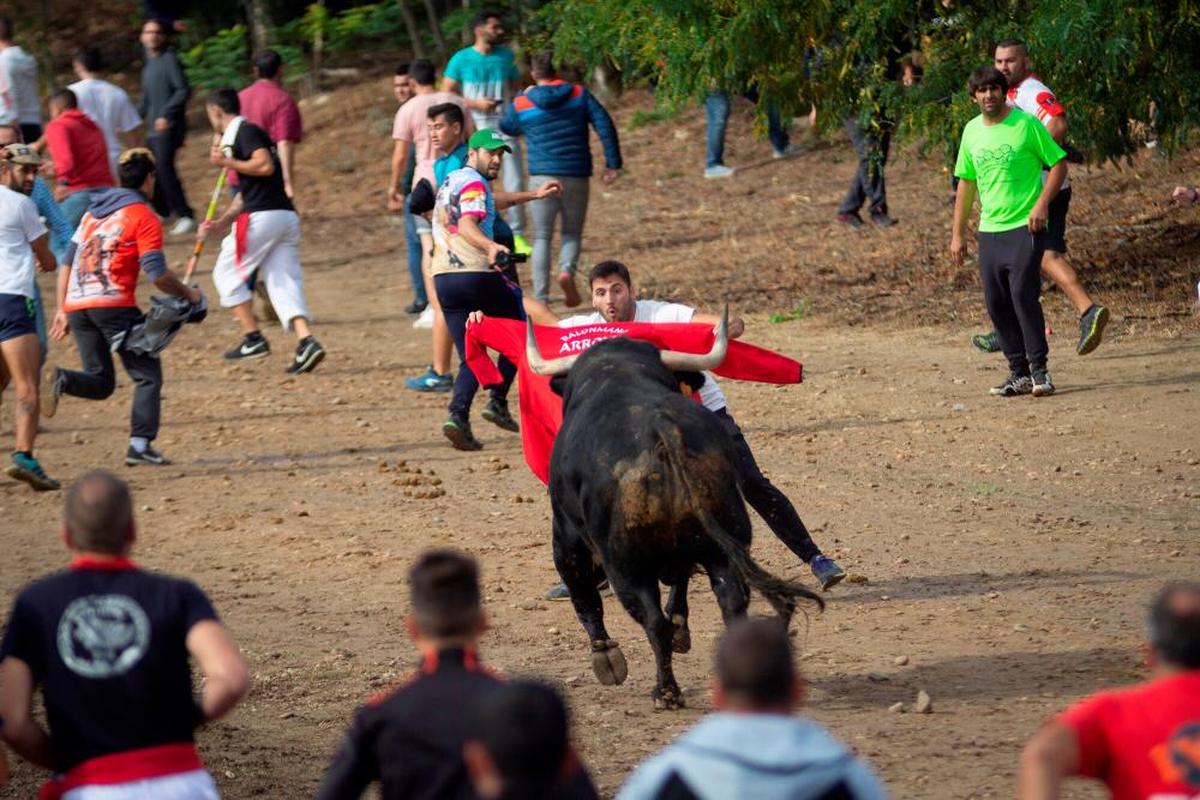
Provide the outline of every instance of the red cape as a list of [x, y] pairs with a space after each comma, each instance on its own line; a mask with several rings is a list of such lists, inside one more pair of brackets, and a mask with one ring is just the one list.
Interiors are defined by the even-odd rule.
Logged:
[[[497, 351], [518, 365], [520, 418], [524, 454], [528, 466], [543, 483], [548, 483], [550, 457], [554, 441], [562, 423], [562, 400], [550, 387], [550, 377], [533, 374], [525, 359], [526, 323], [514, 320], [488, 317], [481, 323], [469, 323], [466, 330], [466, 363], [483, 386], [501, 383], [501, 373], [487, 354], [486, 347]], [[599, 323], [575, 327], [535, 326], [535, 334], [542, 357], [549, 359], [576, 354], [605, 339], [626, 336], [647, 341], [659, 348], [691, 353], [707, 353], [713, 345], [715, 334], [712, 325], [696, 323], [633, 323]], [[730, 341], [725, 362], [713, 372], [725, 378], [780, 384], [801, 383], [803, 366], [797, 361], [769, 350], [738, 341]]]

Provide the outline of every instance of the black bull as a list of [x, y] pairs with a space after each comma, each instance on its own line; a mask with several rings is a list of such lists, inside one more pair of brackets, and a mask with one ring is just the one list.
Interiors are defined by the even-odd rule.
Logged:
[[[751, 526], [738, 483], [732, 444], [716, 416], [680, 393], [678, 376], [663, 363], [681, 355], [685, 363], [672, 363], [674, 369], [713, 368], [724, 356], [724, 325], [710, 358], [662, 353], [649, 343], [619, 338], [599, 343], [577, 357], [545, 363], [533, 344], [529, 354], [532, 367], [543, 374], [560, 374], [569, 369], [563, 390], [563, 423], [552, 452], [549, 484], [553, 517], [553, 554], [556, 567], [568, 589], [577, 614], [591, 641], [593, 670], [602, 684], [621, 684], [628, 674], [624, 655], [606, 631], [598, 585], [606, 576], [620, 602], [647, 634], [657, 664], [657, 683], [652, 695], [657, 708], [681, 708], [684, 699], [672, 671], [672, 653], [689, 651], [687, 584], [697, 564], [704, 568], [726, 624], [746, 614], [750, 586], [759, 591], [787, 625], [800, 598], [824, 607], [821, 598], [801, 585], [768, 574], [750, 557]], [[661, 605], [659, 582], [671, 587], [665, 613]]]

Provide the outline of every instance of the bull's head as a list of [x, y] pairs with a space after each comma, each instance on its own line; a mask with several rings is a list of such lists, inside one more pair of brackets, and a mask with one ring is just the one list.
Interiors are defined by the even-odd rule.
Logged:
[[[714, 369], [723, 363], [728, 347], [728, 307], [726, 306], [721, 321], [717, 327], [715, 341], [709, 352], [704, 354], [685, 353], [669, 350], [660, 351], [661, 360], [668, 369], [675, 372], [700, 371]], [[580, 354], [550, 359], [543, 359], [537, 344], [532, 322], [527, 321], [527, 339], [526, 356], [528, 365], [533, 372], [540, 375], [565, 375], [577, 360]]]

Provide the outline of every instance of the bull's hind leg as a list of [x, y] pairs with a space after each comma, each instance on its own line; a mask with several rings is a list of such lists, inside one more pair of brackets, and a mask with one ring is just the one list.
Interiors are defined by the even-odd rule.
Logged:
[[626, 580], [617, 580], [610, 576], [614, 591], [628, 612], [644, 629], [655, 656], [657, 671], [657, 685], [651, 693], [656, 709], [672, 710], [684, 707], [683, 695], [673, 675], [672, 662], [672, 644], [675, 628], [663, 613], [657, 580], [651, 575], [644, 584], [635, 586]]
[[666, 612], [674, 628], [672, 648], [677, 653], [688, 653], [692, 645], [688, 623], [688, 600], [687, 595], [690, 570], [672, 584], [668, 597]]
[[589, 638], [593, 671], [602, 685], [616, 685], [624, 682], [628, 673], [627, 663], [616, 641], [610, 639], [604, 625], [602, 601], [598, 587], [603, 574], [595, 564], [591, 551], [582, 541], [576, 540], [571, 544], [565, 544], [556, 527], [554, 536], [553, 557], [558, 571], [569, 591], [571, 600], [577, 615]]

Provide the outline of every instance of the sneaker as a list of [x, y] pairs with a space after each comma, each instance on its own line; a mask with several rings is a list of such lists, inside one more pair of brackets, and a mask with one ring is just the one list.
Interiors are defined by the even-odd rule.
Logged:
[[197, 230], [197, 225], [193, 217], [180, 217], [170, 230], [170, 235], [175, 236], [181, 236], [193, 233]]
[[792, 144], [789, 144], [782, 149], [773, 149], [772, 157], [777, 160], [787, 158], [797, 154], [798, 152], [797, 148]]
[[575, 282], [575, 278], [574, 274], [567, 272], [561, 272], [558, 278], [558, 282], [563, 292], [565, 305], [572, 308], [578, 306], [582, 301], [581, 297]]
[[429, 303], [414, 299], [411, 303], [405, 306], [403, 310], [405, 314], [411, 316], [420, 314], [425, 310]]
[[256, 359], [266, 357], [270, 351], [269, 343], [261, 334], [257, 336], [246, 335], [238, 346], [224, 354], [224, 359], [232, 361]]
[[990, 354], [1001, 350], [997, 332], [994, 331], [984, 334], [977, 334], [971, 337], [971, 345], [980, 352]]
[[1005, 397], [1013, 397], [1028, 394], [1033, 391], [1033, 383], [1029, 375], [1022, 375], [1011, 373], [1004, 383], [990, 389], [989, 393], [994, 396]]
[[49, 477], [35, 458], [21, 453], [12, 453], [11, 464], [3, 470], [8, 477], [28, 483], [35, 491], [56, 490], [60, 488], [60, 482]]
[[723, 164], [718, 164], [712, 166], [706, 167], [704, 171], [704, 178], [709, 179], [716, 179], [729, 177], [733, 175], [736, 170]]
[[513, 432], [520, 432], [519, 424], [510, 413], [506, 401], [493, 398], [489, 401], [481, 412], [481, 416], [486, 420], [505, 430]]
[[409, 389], [420, 392], [438, 392], [445, 393], [453, 390], [453, 376], [449, 373], [443, 375], [436, 372], [430, 364], [422, 375], [404, 379], [404, 385]]
[[1031, 392], [1036, 397], [1049, 396], [1055, 393], [1055, 389], [1050, 376], [1047, 370], [1043, 369], [1041, 370], [1033, 370], [1032, 375], [1032, 387]]
[[310, 372], [325, 358], [326, 352], [316, 339], [311, 335], [298, 344], [293, 361], [285, 371], [289, 374], [298, 374]]
[[420, 316], [413, 323], [412, 327], [415, 329], [432, 329], [434, 324], [434, 312], [432, 307], [428, 306], [420, 312]]
[[827, 591], [845, 579], [846, 573], [834, 560], [824, 555], [818, 555], [812, 558], [809, 564], [811, 571], [821, 585], [822, 590]]
[[518, 254], [529, 256], [532, 252], [532, 247], [526, 238], [522, 235], [518, 234], [514, 234], [513, 238], [514, 246], [514, 252]]
[[857, 212], [849, 213], [838, 213], [836, 217], [837, 222], [844, 224], [855, 230], [860, 229], [864, 226], [864, 222]]
[[1085, 355], [1093, 351], [1100, 345], [1103, 333], [1109, 318], [1108, 308], [1094, 303], [1080, 318], [1080, 336], [1077, 346], [1077, 355]]
[[149, 465], [158, 466], [167, 465], [171, 463], [161, 452], [148, 445], [145, 450], [138, 451], [132, 445], [128, 447], [125, 457], [125, 464], [128, 466]]
[[56, 413], [59, 400], [64, 392], [64, 382], [58, 367], [48, 367], [43, 370], [41, 377], [40, 396], [40, 413], [42, 417], [49, 418], [53, 417]]
[[476, 451], [481, 450], [483, 446], [473, 435], [469, 422], [461, 416], [452, 413], [442, 427], [443, 433], [455, 449], [466, 451]]
[[875, 213], [870, 215], [871, 221], [875, 227], [882, 228], [888, 228], [896, 225], [897, 221], [885, 212]]

